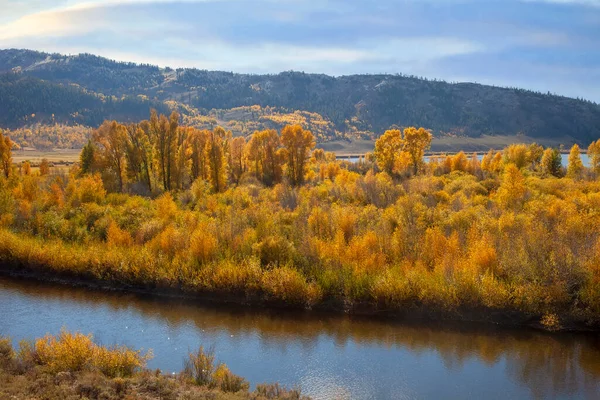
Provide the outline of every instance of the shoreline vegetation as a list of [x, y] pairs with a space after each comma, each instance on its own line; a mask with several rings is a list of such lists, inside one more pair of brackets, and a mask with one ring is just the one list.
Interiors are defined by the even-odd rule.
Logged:
[[486, 153], [482, 160], [462, 152], [423, 160], [432, 138], [426, 129], [389, 130], [377, 140], [374, 151], [355, 163], [335, 159], [335, 154], [315, 148], [315, 136], [298, 125], [256, 132], [249, 137], [234, 137], [224, 129], [202, 130], [179, 125], [179, 115], [160, 116], [153, 112], [149, 120], [127, 125], [109, 121], [93, 132], [76, 165], [68, 169], [56, 169], [43, 160], [35, 172], [27, 161], [15, 166], [11, 160], [11, 140], [0, 136], [0, 264], [5, 273], [71, 283], [255, 305], [318, 309], [359, 314], [483, 321], [534, 326], [550, 330], [599, 330], [600, 322], [600, 139], [588, 147], [589, 167], [582, 165], [579, 145], [571, 148], [568, 166], [562, 166], [559, 150], [532, 144], [518, 144]]
[[59, 334], [46, 336], [32, 341], [20, 341], [17, 349], [13, 348], [10, 338], [0, 336], [0, 397], [18, 399], [22, 398], [67, 399], [83, 398], [94, 399], [159, 399], [163, 400], [178, 399], [194, 400], [213, 399], [234, 400], [238, 399], [267, 400], [271, 399], [292, 400], [309, 400], [297, 389], [289, 390], [276, 384], [259, 384], [254, 391], [249, 392], [249, 383], [243, 378], [232, 373], [226, 365], [217, 361], [213, 350], [200, 347], [196, 352], [190, 353], [184, 362], [182, 372], [170, 375], [163, 374], [160, 370], [148, 370], [145, 363], [153, 356], [151, 350], [146, 353], [123, 346], [106, 347], [94, 343], [92, 336], [62, 330]]

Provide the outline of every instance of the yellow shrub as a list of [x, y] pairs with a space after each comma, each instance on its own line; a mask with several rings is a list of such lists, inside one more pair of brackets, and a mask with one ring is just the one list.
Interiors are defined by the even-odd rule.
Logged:
[[123, 346], [108, 348], [96, 345], [92, 340], [92, 336], [79, 333], [72, 334], [63, 329], [58, 336], [47, 335], [41, 339], [37, 339], [34, 344], [35, 354], [38, 363], [46, 367], [53, 372], [91, 370], [96, 369], [110, 377], [124, 377], [129, 376], [144, 367], [151, 354], [142, 355], [140, 351], [135, 351]]
[[111, 221], [108, 227], [107, 232], [107, 243], [110, 245], [128, 247], [133, 245], [133, 240], [131, 236], [127, 231], [120, 229], [118, 225], [113, 221]]
[[232, 373], [229, 369], [225, 364], [220, 364], [216, 369], [213, 374], [212, 378], [216, 387], [225, 392], [230, 392], [235, 393], [244, 390], [248, 390], [249, 384], [245, 379]]
[[178, 210], [177, 205], [174, 201], [172, 195], [168, 192], [161, 196], [155, 201], [157, 212], [158, 217], [165, 221], [169, 221], [173, 219], [177, 213]]
[[212, 260], [216, 257], [218, 250], [218, 241], [211, 229], [205, 224], [201, 224], [193, 233], [190, 240], [190, 252], [193, 257], [201, 263], [205, 263]]
[[311, 305], [318, 301], [321, 295], [319, 289], [313, 284], [307, 283], [304, 277], [297, 271], [288, 267], [280, 267], [263, 273], [262, 287], [271, 298], [293, 304], [298, 304]]
[[94, 346], [91, 335], [84, 335], [80, 333], [72, 334], [63, 329], [58, 336], [47, 335], [43, 338], [36, 340], [35, 345], [35, 349], [40, 363], [54, 372], [65, 371], [79, 371], [83, 369], [88, 365], [94, 354]]
[[123, 346], [116, 346], [108, 348], [99, 346], [95, 346], [94, 348], [92, 365], [105, 375], [112, 378], [117, 377], [128, 377], [145, 367], [146, 362], [151, 356], [151, 352], [143, 356], [139, 350], [135, 351]]

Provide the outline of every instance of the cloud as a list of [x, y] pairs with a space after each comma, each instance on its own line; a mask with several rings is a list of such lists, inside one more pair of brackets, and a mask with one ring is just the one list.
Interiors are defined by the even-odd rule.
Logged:
[[[569, 94], [598, 99], [597, 85], [592, 80], [600, 69], [600, 49], [596, 41], [600, 34], [600, 9], [594, 7], [600, 0], [508, 0], [501, 2], [486, 2], [470, 0], [380, 0], [375, 3], [358, 0], [184, 0], [149, 0], [63, 1], [23, 0], [8, 8], [9, 20], [0, 25], [0, 47], [17, 47], [67, 53], [89, 52], [124, 61], [147, 62], [163, 66], [194, 67], [242, 72], [277, 72], [290, 69], [333, 74], [400, 72], [430, 77], [483, 81], [500, 85], [512, 85], [516, 82], [526, 87], [554, 91], [568, 90]], [[32, 7], [18, 6], [27, 3]]]

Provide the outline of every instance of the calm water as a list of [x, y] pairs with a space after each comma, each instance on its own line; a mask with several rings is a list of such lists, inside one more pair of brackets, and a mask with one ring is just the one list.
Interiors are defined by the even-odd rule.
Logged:
[[[589, 167], [590, 163], [588, 154], [581, 154], [581, 159], [584, 166]], [[562, 165], [566, 167], [567, 165], [568, 167], [568, 158], [569, 154], [561, 154]], [[359, 157], [349, 157], [347, 158], [343, 157], [339, 157], [340, 160], [345, 160], [351, 162], [357, 162], [359, 161]], [[478, 154], [478, 159], [481, 161], [483, 157], [483, 154]], [[428, 161], [430, 157], [426, 156], [424, 157], [425, 161]], [[471, 153], [467, 153], [467, 157], [471, 158], [469, 157]]]
[[524, 329], [517, 330], [487, 326], [435, 326], [386, 323], [372, 320], [304, 313], [288, 313], [208, 306], [122, 293], [109, 293], [0, 278], [0, 334], [10, 335], [15, 341], [59, 332], [62, 327], [92, 334], [102, 344], [122, 344], [153, 349], [154, 357], [148, 367], [171, 371], [181, 371], [184, 356], [199, 345], [214, 346], [219, 359], [229, 365], [233, 372], [243, 375], [253, 384], [269, 381], [301, 386], [304, 393], [319, 399], [340, 398], [363, 399], [428, 399], [451, 398], [457, 399], [532, 398], [600, 398], [600, 338], [596, 335], [546, 334]]

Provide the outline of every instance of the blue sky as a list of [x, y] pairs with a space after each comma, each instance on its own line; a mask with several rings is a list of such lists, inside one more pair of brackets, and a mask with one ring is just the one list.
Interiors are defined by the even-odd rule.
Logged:
[[70, 54], [88, 52], [123, 61], [146, 62], [163, 66], [184, 67], [258, 73], [294, 70], [341, 75], [357, 73], [402, 73], [454, 81], [471, 81], [502, 86], [522, 87], [600, 101], [600, 0], [406, 0], [402, 1], [382, 0], [117, 0], [92, 1], [64, 0], [0, 0], [0, 48], [26, 48]]

